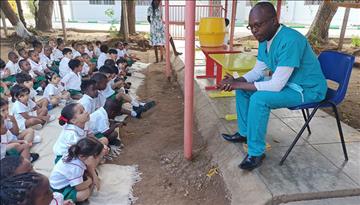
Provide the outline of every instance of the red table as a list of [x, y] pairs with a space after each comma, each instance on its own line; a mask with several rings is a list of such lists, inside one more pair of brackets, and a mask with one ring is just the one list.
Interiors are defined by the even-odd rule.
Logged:
[[[215, 63], [214, 60], [209, 57], [210, 54], [216, 54], [235, 53], [241, 53], [241, 51], [239, 50], [230, 50], [229, 46], [225, 45], [224, 45], [220, 47], [197, 47], [201, 49], [205, 56], [206, 60], [206, 74], [204, 75], [200, 75], [195, 77], [200, 79], [205, 78], [216, 78], [216, 76], [214, 72], [214, 67]], [[221, 77], [221, 72], [220, 75]]]

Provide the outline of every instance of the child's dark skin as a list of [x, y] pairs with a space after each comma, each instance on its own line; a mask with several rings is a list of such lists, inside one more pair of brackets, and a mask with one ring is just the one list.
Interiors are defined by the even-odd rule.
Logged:
[[96, 98], [98, 95], [98, 90], [96, 86], [95, 85], [91, 85], [85, 90], [85, 94], [86, 94], [92, 98]]
[[40, 176], [42, 177], [40, 185], [33, 191], [32, 195], [34, 199], [33, 204], [36, 205], [49, 205], [51, 202], [53, 198], [53, 193], [51, 189], [50, 188], [49, 180], [44, 176]]

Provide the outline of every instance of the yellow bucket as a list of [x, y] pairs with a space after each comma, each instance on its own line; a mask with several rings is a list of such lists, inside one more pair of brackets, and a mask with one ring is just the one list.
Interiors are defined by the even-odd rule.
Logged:
[[218, 47], [223, 45], [225, 35], [226, 31], [225, 21], [224, 18], [212, 17], [208, 17], [206, 18], [202, 18], [200, 21], [198, 33], [200, 42], [200, 45], [204, 47]]

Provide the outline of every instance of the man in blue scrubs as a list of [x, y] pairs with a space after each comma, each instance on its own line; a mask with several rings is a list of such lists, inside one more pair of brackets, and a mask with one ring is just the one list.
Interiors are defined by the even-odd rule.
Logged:
[[[233, 142], [248, 143], [248, 154], [238, 167], [245, 170], [251, 170], [261, 165], [262, 162], [265, 157], [266, 135], [268, 120], [271, 109], [283, 108], [295, 106], [305, 103], [309, 103], [318, 102], [324, 99], [327, 91], [327, 85], [318, 60], [306, 38], [299, 32], [284, 25], [279, 24], [274, 6], [268, 2], [260, 2], [254, 6], [250, 12], [248, 28], [259, 42], [257, 62], [252, 70], [241, 77], [236, 79], [231, 75], [227, 75], [218, 86], [219, 89], [229, 91], [236, 90], [236, 105], [238, 124], [238, 132], [232, 135], [226, 134], [222, 134], [223, 139]], [[265, 80], [270, 72], [271, 79], [265, 81]]]

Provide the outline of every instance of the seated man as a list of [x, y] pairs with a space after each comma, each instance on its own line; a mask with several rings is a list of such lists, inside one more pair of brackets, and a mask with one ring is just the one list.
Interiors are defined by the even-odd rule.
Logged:
[[[321, 69], [320, 64], [310, 45], [305, 37], [294, 29], [279, 24], [275, 9], [271, 3], [267, 2], [260, 2], [251, 9], [249, 17], [249, 23], [248, 27], [259, 42], [258, 57], [254, 68], [242, 77], [236, 79], [228, 74], [218, 86], [222, 90], [230, 91], [236, 89], [236, 105], [238, 124], [238, 132], [233, 135], [222, 134], [223, 138], [229, 141], [236, 142], [247, 142], [248, 146], [248, 154], [239, 166], [241, 169], [250, 170], [260, 166], [265, 156], [265, 149], [266, 143], [265, 139], [270, 111], [272, 109], [283, 108], [295, 106], [305, 103], [319, 102], [325, 98], [327, 87], [326, 81]], [[269, 69], [273, 73], [271, 79], [267, 81], [260, 81], [264, 76], [266, 69]]]

